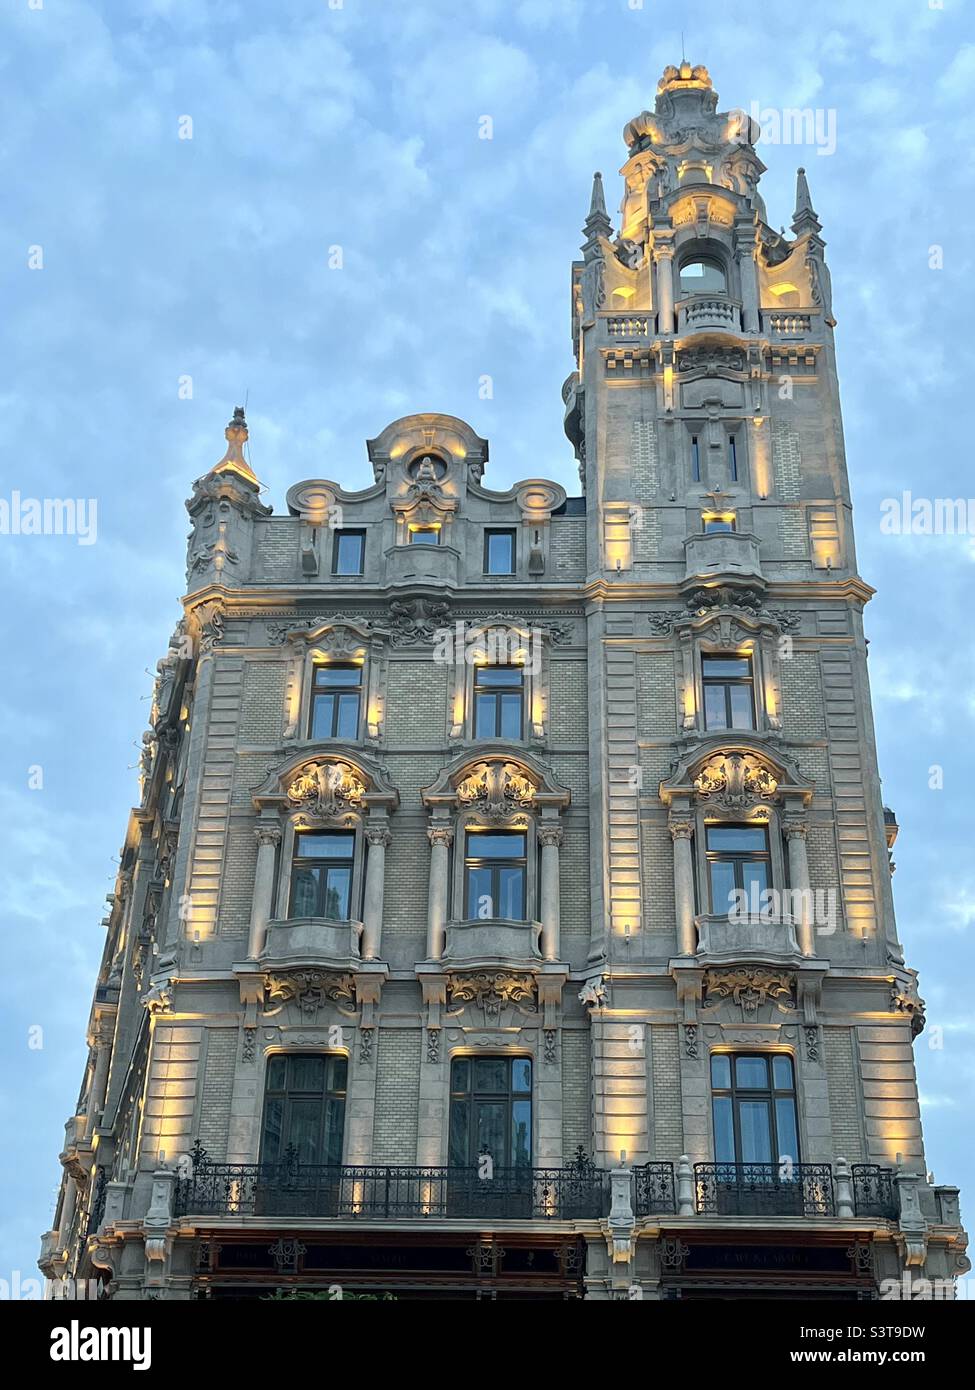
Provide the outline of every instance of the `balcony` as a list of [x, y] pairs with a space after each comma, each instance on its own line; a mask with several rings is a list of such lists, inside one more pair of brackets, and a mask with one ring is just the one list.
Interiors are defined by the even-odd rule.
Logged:
[[776, 1163], [696, 1163], [691, 1179], [689, 1166], [682, 1160], [683, 1170], [687, 1175], [687, 1194], [678, 1203], [673, 1164], [654, 1162], [634, 1167], [633, 1205], [635, 1218], [678, 1213], [700, 1216], [763, 1217], [837, 1217], [843, 1210], [837, 1200], [838, 1192], [846, 1182], [852, 1190], [852, 1214], [859, 1219], [897, 1221], [898, 1213], [891, 1169], [866, 1164], [854, 1165], [845, 1179], [828, 1164], [794, 1164], [788, 1170]]
[[342, 1221], [493, 1220], [565, 1220], [598, 1219], [606, 1213], [605, 1174], [586, 1160], [567, 1168], [495, 1168], [491, 1177], [481, 1177], [478, 1167], [449, 1167], [302, 1165], [289, 1157], [280, 1162], [251, 1165], [212, 1164], [198, 1148], [192, 1176], [176, 1182], [175, 1216], [212, 1217], [329, 1218]]
[[724, 576], [762, 579], [759, 552], [759, 540], [748, 532], [714, 532], [691, 535], [684, 541], [686, 565], [685, 581], [690, 579], [711, 580]]
[[504, 919], [471, 919], [446, 923], [446, 943], [443, 955], [444, 962], [452, 966], [505, 965], [519, 964], [528, 969], [542, 961], [540, 947], [541, 923], [533, 921], [516, 921]]
[[681, 336], [700, 333], [721, 333], [739, 335], [741, 331], [741, 303], [724, 295], [696, 295], [677, 302], [678, 332]]
[[763, 326], [769, 337], [779, 340], [801, 340], [809, 336], [812, 330], [812, 316], [808, 313], [784, 311], [773, 311], [763, 310], [762, 315]]
[[348, 969], [348, 963], [359, 958], [359, 942], [362, 931], [362, 923], [353, 921], [333, 921], [316, 918], [295, 918], [271, 921], [268, 925], [265, 945], [261, 955], [262, 963], [279, 966], [308, 963], [338, 962]]
[[461, 556], [457, 549], [445, 543], [437, 545], [411, 544], [396, 545], [385, 551], [386, 568], [385, 583], [393, 585], [424, 583], [436, 585], [456, 586], [459, 581]]
[[767, 922], [758, 917], [745, 917], [731, 921], [728, 915], [707, 914], [696, 918], [698, 937], [698, 964], [721, 964], [734, 963], [744, 960], [763, 964], [794, 965], [801, 963], [801, 958], [794, 923], [790, 921]]

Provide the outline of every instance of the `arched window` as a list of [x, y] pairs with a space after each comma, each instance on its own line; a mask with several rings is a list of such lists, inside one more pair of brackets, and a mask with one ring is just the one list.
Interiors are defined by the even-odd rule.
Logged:
[[724, 293], [728, 290], [725, 272], [721, 264], [716, 258], [698, 257], [684, 263], [680, 268], [679, 277], [680, 292], [682, 297], [697, 294]]

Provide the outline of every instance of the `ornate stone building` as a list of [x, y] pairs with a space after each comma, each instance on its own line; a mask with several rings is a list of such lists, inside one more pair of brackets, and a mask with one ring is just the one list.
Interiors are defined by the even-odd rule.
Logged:
[[861, 613], [872, 591], [857, 574], [823, 238], [802, 170], [790, 236], [768, 225], [748, 119], [721, 114], [706, 70], [686, 64], [663, 73], [654, 109], [629, 122], [619, 235], [607, 215], [599, 174], [571, 287], [575, 367], [564, 384], [565, 427], [579, 462], [580, 496], [539, 478], [496, 492], [485, 482], [489, 444], [458, 418], [422, 413], [393, 422], [367, 444], [372, 476], [351, 492], [324, 478], [297, 482], [275, 515], [245, 458], [243, 411], [228, 426], [226, 455], [193, 487], [185, 612], [159, 668], [138, 807], [130, 815], [91, 1017], [85, 1083], [66, 1130], [63, 1192], [40, 1262], [48, 1276], [102, 1277], [115, 1299], [241, 1297], [296, 1286], [449, 1298], [875, 1297], [886, 1277], [950, 1278], [966, 1268], [957, 1190], [927, 1181], [912, 1050], [925, 1013], [895, 930], [889, 855], [897, 824], [881, 803]]

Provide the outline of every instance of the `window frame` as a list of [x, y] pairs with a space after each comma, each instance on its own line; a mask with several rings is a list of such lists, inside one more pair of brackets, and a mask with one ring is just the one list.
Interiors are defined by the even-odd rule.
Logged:
[[[697, 296], [729, 296], [729, 269], [721, 256], [710, 250], [699, 251], [695, 249], [689, 251], [679, 259], [677, 270], [677, 280], [676, 287], [678, 300], [683, 300]], [[698, 263], [717, 270], [721, 275], [723, 284], [721, 289], [685, 287], [683, 277], [687, 268]]]
[[[796, 1165], [802, 1162], [802, 1132], [796, 1062], [794, 1054], [786, 1050], [766, 1051], [734, 1050], [719, 1048], [709, 1053], [708, 1080], [711, 1097], [712, 1152], [716, 1164], [743, 1165], [754, 1163], [771, 1163], [777, 1168], [782, 1158], [788, 1156]], [[742, 1155], [740, 1103], [760, 1101], [767, 1102], [771, 1156], [769, 1160], [745, 1159]], [[718, 1157], [718, 1128], [715, 1099], [728, 1099], [731, 1103], [732, 1135], [736, 1157], [730, 1159]], [[796, 1154], [786, 1155], [779, 1138], [779, 1119], [775, 1102], [778, 1098], [791, 1100], [796, 1143]], [[740, 1085], [737, 1080], [737, 1063], [739, 1059], [749, 1060], [760, 1059], [766, 1064], [767, 1087], [751, 1087]], [[730, 1087], [714, 1086], [714, 1059], [719, 1057], [729, 1058]], [[791, 1088], [782, 1088], [775, 1085], [775, 1059], [784, 1057], [789, 1061], [791, 1073]]]
[[[470, 1168], [476, 1166], [480, 1155], [475, 1153], [477, 1129], [477, 1106], [505, 1102], [505, 1153], [503, 1159], [497, 1154], [491, 1155], [497, 1168], [532, 1170], [535, 1150], [535, 1059], [528, 1053], [509, 1055], [486, 1052], [451, 1054], [448, 1084], [446, 1151], [448, 1168]], [[476, 1062], [488, 1060], [501, 1061], [506, 1064], [507, 1080], [505, 1089], [496, 1091], [474, 1089]], [[515, 1105], [528, 1103], [528, 1147], [527, 1162], [515, 1163], [512, 1157]], [[470, 1106], [466, 1121], [466, 1154], [463, 1162], [455, 1160], [454, 1135], [455, 1105], [458, 1101]], [[458, 1064], [468, 1062], [470, 1080], [466, 1089], [454, 1084]], [[528, 1065], [529, 1083], [527, 1090], [515, 1087], [515, 1067]]]
[[[720, 732], [724, 733], [753, 732], [757, 731], [757, 716], [755, 696], [755, 673], [753, 652], [737, 653], [702, 651], [700, 655], [702, 698], [701, 702], [703, 730], [708, 733]], [[731, 722], [732, 710], [731, 687], [745, 687], [749, 694], [749, 707], [751, 722], [746, 725], [737, 725]], [[723, 688], [726, 723], [722, 725], [710, 724], [708, 716], [708, 689]], [[707, 673], [706, 663], [739, 661], [747, 663], [749, 674], [745, 676], [716, 677]]]
[[[463, 904], [465, 921], [495, 921], [524, 923], [532, 920], [527, 916], [529, 899], [528, 888], [529, 839], [527, 828], [500, 826], [468, 825], [463, 828]], [[490, 876], [492, 904], [500, 904], [502, 896], [500, 876], [502, 869], [520, 868], [522, 909], [525, 915], [521, 917], [503, 917], [499, 913], [482, 919], [476, 911], [471, 914], [470, 888], [472, 871], [488, 871]], [[509, 837], [513, 840], [521, 836], [524, 851], [522, 855], [490, 856], [471, 854], [471, 841], [489, 835]]]
[[[291, 847], [288, 903], [289, 921], [300, 917], [342, 925], [358, 920], [352, 913], [355, 906], [357, 836], [354, 829], [330, 826], [296, 828]], [[321, 911], [310, 913], [296, 913], [295, 908], [296, 874], [302, 865], [326, 870], [318, 881], [316, 907], [323, 908], [328, 891], [328, 872], [330, 868], [347, 869], [346, 907], [348, 915], [341, 917], [331, 917]], [[299, 854], [299, 846], [303, 837], [314, 836], [346, 837], [352, 842], [348, 856], [303, 856]]]
[[[303, 1052], [278, 1051], [268, 1054], [264, 1069], [259, 1137], [259, 1163], [282, 1163], [289, 1146], [282, 1142], [279, 1153], [273, 1158], [268, 1155], [268, 1102], [279, 1097], [283, 1099], [281, 1130], [281, 1141], [288, 1137], [289, 1121], [292, 1099], [306, 1102], [318, 1095], [321, 1099], [318, 1135], [318, 1145], [322, 1158], [321, 1166], [340, 1165], [344, 1160], [349, 1083], [348, 1052], [323, 1050], [319, 1052]], [[312, 1090], [291, 1084], [293, 1061], [317, 1056], [324, 1059], [323, 1084], [320, 1090]], [[341, 1099], [341, 1123], [337, 1145], [330, 1141], [328, 1130], [328, 1104]], [[284, 1087], [272, 1088], [269, 1083], [276, 1065], [276, 1058], [285, 1058]], [[330, 1085], [333, 1075], [333, 1060], [344, 1062], [344, 1087]], [[328, 1155], [330, 1147], [333, 1155], [337, 1151], [337, 1158]]]
[[[523, 741], [525, 736], [526, 694], [526, 675], [524, 666], [516, 663], [483, 663], [474, 665], [471, 700], [471, 734], [473, 741], [500, 740], [519, 743]], [[504, 704], [501, 697], [516, 692], [519, 696], [519, 730], [516, 736], [502, 730]], [[480, 699], [494, 697], [494, 732], [478, 733]], [[502, 671], [519, 672], [519, 682], [508, 685], [480, 685], [481, 674], [486, 671]]]
[[[484, 534], [483, 570], [485, 576], [498, 577], [511, 577], [515, 575], [517, 570], [517, 529], [512, 527], [485, 527]], [[510, 542], [510, 568], [505, 570], [491, 570], [490, 565], [491, 540], [496, 537], [507, 537]]]
[[[366, 543], [366, 530], [361, 527], [338, 527], [334, 532], [331, 573], [333, 577], [344, 578], [362, 577], [364, 575]], [[341, 542], [344, 537], [357, 537], [359, 541], [359, 568], [355, 570], [342, 570], [338, 568]]]
[[[442, 528], [441, 524], [425, 523], [414, 523], [407, 526], [407, 544], [427, 546], [433, 548], [441, 545]], [[414, 539], [418, 535], [432, 535], [435, 539], [420, 541]]]
[[[706, 820], [704, 825], [703, 850], [708, 909], [710, 916], [726, 917], [729, 911], [727, 904], [723, 910], [715, 907], [711, 865], [715, 863], [730, 863], [733, 867], [735, 891], [748, 892], [742, 868], [745, 864], [762, 863], [766, 865], [766, 890], [774, 887], [771, 841], [768, 824], [761, 822], [747, 822], [727, 820]], [[709, 830], [736, 829], [761, 830], [764, 835], [765, 848], [763, 852], [726, 850], [712, 850], [709, 844]]]
[[[306, 726], [308, 739], [314, 742], [333, 740], [355, 743], [359, 741], [362, 719], [362, 700], [364, 689], [364, 663], [353, 661], [316, 661], [312, 663], [310, 699]], [[360, 674], [357, 686], [337, 686], [330, 690], [318, 686], [319, 672], [330, 670], [355, 670]], [[353, 735], [338, 733], [339, 712], [341, 707], [340, 696], [356, 694], [356, 727]], [[315, 717], [317, 700], [329, 698], [334, 700], [330, 733], [315, 733]]]

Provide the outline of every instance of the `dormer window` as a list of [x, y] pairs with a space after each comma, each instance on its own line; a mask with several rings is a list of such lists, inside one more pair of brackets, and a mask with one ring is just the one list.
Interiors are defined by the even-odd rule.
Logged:
[[435, 546], [440, 545], [440, 527], [431, 525], [417, 525], [409, 527], [409, 543]]
[[712, 258], [697, 258], [682, 265], [679, 272], [679, 282], [681, 297], [702, 294], [727, 293], [727, 282], [725, 272], [720, 262]]

